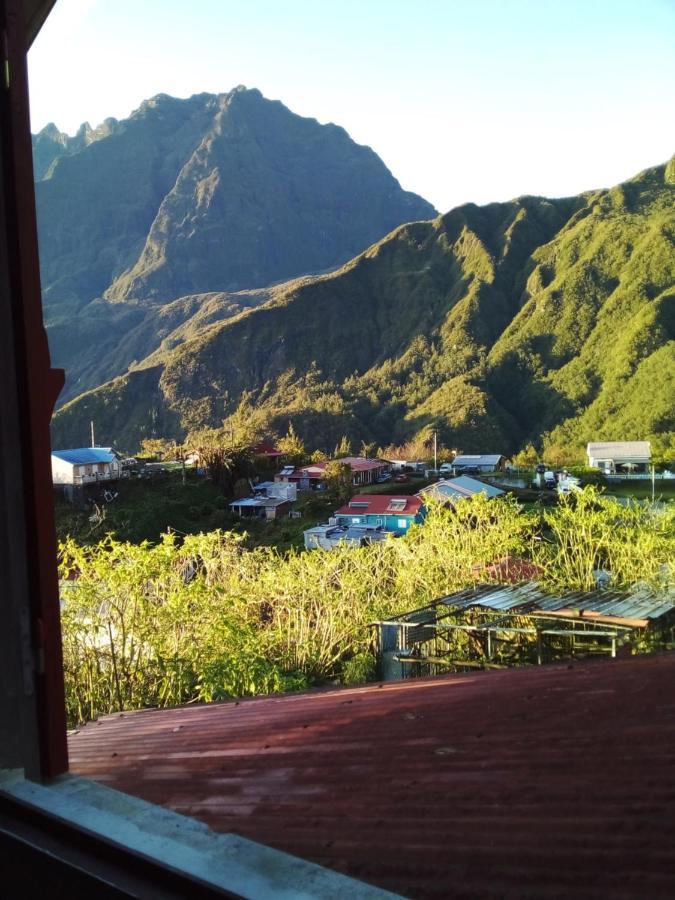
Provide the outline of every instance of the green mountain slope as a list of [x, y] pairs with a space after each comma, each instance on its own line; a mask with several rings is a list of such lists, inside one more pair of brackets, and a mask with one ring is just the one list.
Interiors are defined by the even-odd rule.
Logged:
[[[242, 401], [272, 426], [284, 431], [290, 418], [311, 446], [330, 445], [340, 433], [388, 444], [437, 427], [445, 444], [470, 451], [512, 452], [550, 431], [549, 441], [577, 445], [594, 438], [662, 437], [675, 430], [673, 388], [675, 230], [673, 165], [654, 167], [618, 188], [560, 200], [526, 197], [507, 203], [461, 207], [433, 221], [402, 226], [336, 272], [276, 286], [262, 305], [192, 331], [185, 342], [158, 350], [122, 378], [66, 405], [54, 420], [55, 439], [62, 444], [82, 441], [83, 423], [94, 417], [100, 435], [129, 447], [166, 427], [175, 436], [200, 425], [220, 425]], [[154, 404], [152, 414], [138, 391], [140, 377]], [[146, 418], [137, 411], [145, 403]]]
[[[159, 346], [153, 335], [155, 320], [164, 318], [160, 307], [185, 298], [258, 289], [305, 273], [324, 271], [342, 264], [401, 223], [435, 216], [433, 207], [417, 195], [404, 191], [372, 149], [355, 144], [342, 128], [295, 115], [279, 102], [265, 99], [259, 91], [239, 88], [222, 95], [201, 94], [182, 101], [161, 94], [147, 101], [125, 121], [108, 120], [95, 131], [85, 124], [72, 139], [51, 125], [33, 138], [43, 299], [53, 362], [67, 369], [66, 399], [124, 372], [131, 361], [145, 357]], [[200, 304], [183, 303], [184, 319]], [[125, 339], [129, 329], [136, 329], [132, 347]], [[177, 325], [179, 308], [174, 308], [172, 318]], [[115, 353], [114, 341], [126, 344]]]

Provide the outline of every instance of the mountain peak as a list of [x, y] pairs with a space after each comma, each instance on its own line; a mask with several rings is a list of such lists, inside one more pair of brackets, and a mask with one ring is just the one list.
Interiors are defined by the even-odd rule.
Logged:
[[[94, 131], [86, 122], [71, 142], [57, 147], [57, 133], [36, 145], [36, 176], [50, 181], [38, 189], [43, 286], [52, 303], [67, 302], [83, 306], [95, 298], [165, 302], [200, 293], [258, 288], [293, 277], [337, 267], [404, 222], [431, 218], [436, 210], [419, 196], [404, 191], [374, 151], [356, 144], [343, 129], [295, 114], [277, 100], [266, 99], [258, 88], [238, 85], [225, 94], [200, 93], [184, 100], [161, 93], [147, 99], [124, 121], [108, 120]], [[70, 156], [68, 166], [59, 164], [65, 155]]]

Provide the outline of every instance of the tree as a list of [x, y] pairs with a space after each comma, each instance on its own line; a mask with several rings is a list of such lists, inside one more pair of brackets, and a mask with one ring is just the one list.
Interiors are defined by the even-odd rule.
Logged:
[[530, 469], [534, 469], [537, 464], [539, 459], [539, 455], [534, 445], [530, 443], [512, 458], [514, 463], [518, 468]]
[[352, 451], [351, 443], [347, 435], [343, 435], [340, 441], [335, 448], [334, 457], [337, 459], [350, 456]]
[[254, 445], [261, 442], [269, 432], [269, 412], [260, 404], [255, 404], [250, 394], [244, 394], [234, 412], [223, 421], [222, 431], [232, 446]]
[[376, 456], [377, 450], [377, 442], [368, 442], [364, 440], [361, 443], [360, 456], [366, 458], [371, 458]]
[[146, 458], [161, 460], [166, 458], [166, 454], [174, 444], [172, 442], [162, 438], [146, 438], [141, 443], [139, 456]]
[[342, 505], [348, 501], [352, 494], [352, 475], [351, 468], [348, 464], [333, 460], [327, 464], [324, 475], [327, 492], [327, 499], [329, 499], [337, 505]]
[[304, 442], [297, 434], [291, 421], [289, 423], [287, 434], [277, 442], [278, 449], [282, 451], [288, 462], [295, 465], [301, 465], [304, 461], [307, 455], [307, 451]]
[[252, 465], [252, 450], [249, 444], [234, 444], [228, 442], [227, 428], [220, 429], [205, 429], [189, 434], [186, 440], [186, 448], [199, 454], [201, 464], [207, 471], [212, 481], [223, 489], [226, 494], [232, 495], [236, 481], [241, 478], [247, 478], [253, 474]]

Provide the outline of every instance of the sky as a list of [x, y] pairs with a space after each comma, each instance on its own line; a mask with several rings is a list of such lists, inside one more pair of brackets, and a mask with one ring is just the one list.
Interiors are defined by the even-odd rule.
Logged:
[[529, 194], [564, 196], [619, 183], [647, 167], [664, 162], [675, 152], [675, 0], [287, 0], [59, 0], [28, 55], [32, 129], [36, 132], [50, 121], [71, 135], [84, 120], [95, 126], [108, 117], [125, 118], [146, 99], [161, 92], [182, 98], [201, 92], [223, 93], [240, 84], [260, 89], [267, 98], [280, 100], [295, 113], [342, 125], [356, 142], [372, 146], [404, 188], [422, 195], [443, 212], [463, 202], [487, 203]]

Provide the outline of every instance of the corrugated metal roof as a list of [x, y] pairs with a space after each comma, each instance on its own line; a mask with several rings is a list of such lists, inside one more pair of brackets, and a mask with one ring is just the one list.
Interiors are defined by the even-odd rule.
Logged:
[[[351, 515], [368, 514], [381, 515], [388, 513], [395, 515], [416, 515], [422, 507], [422, 501], [418, 496], [373, 494], [354, 495], [348, 503], [337, 510], [334, 515]], [[351, 505], [355, 504], [368, 504], [355, 507]]]
[[346, 457], [335, 460], [340, 463], [348, 464], [353, 471], [367, 471], [389, 467], [389, 463], [386, 461], [378, 459], [373, 459], [362, 457]]
[[505, 457], [501, 454], [481, 454], [479, 455], [459, 455], [454, 458], [452, 464], [455, 466], [469, 466], [473, 465], [480, 466], [494, 466], [498, 464], [500, 460]]
[[657, 656], [440, 677], [215, 705], [114, 715], [88, 725], [69, 738], [71, 771], [205, 821], [216, 831], [238, 833], [412, 898], [484, 900], [563, 900], [664, 900], [675, 896], [675, 698], [675, 653]]
[[675, 597], [671, 594], [656, 594], [643, 587], [638, 587], [629, 592], [599, 590], [588, 592], [569, 592], [555, 596], [547, 595], [534, 581], [518, 585], [484, 586], [464, 590], [440, 599], [437, 603], [441, 603], [458, 610], [479, 606], [497, 611], [514, 612], [525, 615], [540, 612], [552, 612], [559, 613], [565, 610], [587, 617], [612, 617], [635, 620], [636, 624], [655, 619], [675, 610]]
[[651, 445], [649, 441], [615, 441], [613, 442], [592, 442], [587, 444], [587, 451], [588, 455], [594, 458], [614, 458], [615, 456], [626, 457], [651, 458]]
[[288, 498], [266, 497], [248, 497], [228, 503], [230, 507], [260, 507], [269, 508], [276, 507], [285, 503], [289, 503], [291, 502]]
[[442, 480], [421, 490], [417, 496], [424, 498], [426, 495], [442, 501], [469, 498], [481, 493], [491, 498], [505, 494], [503, 490], [470, 477], [461, 475], [455, 478]]
[[52, 451], [52, 456], [56, 457], [72, 465], [76, 465], [102, 463], [109, 463], [118, 458], [112, 448], [87, 447], [68, 450], [58, 450]]

